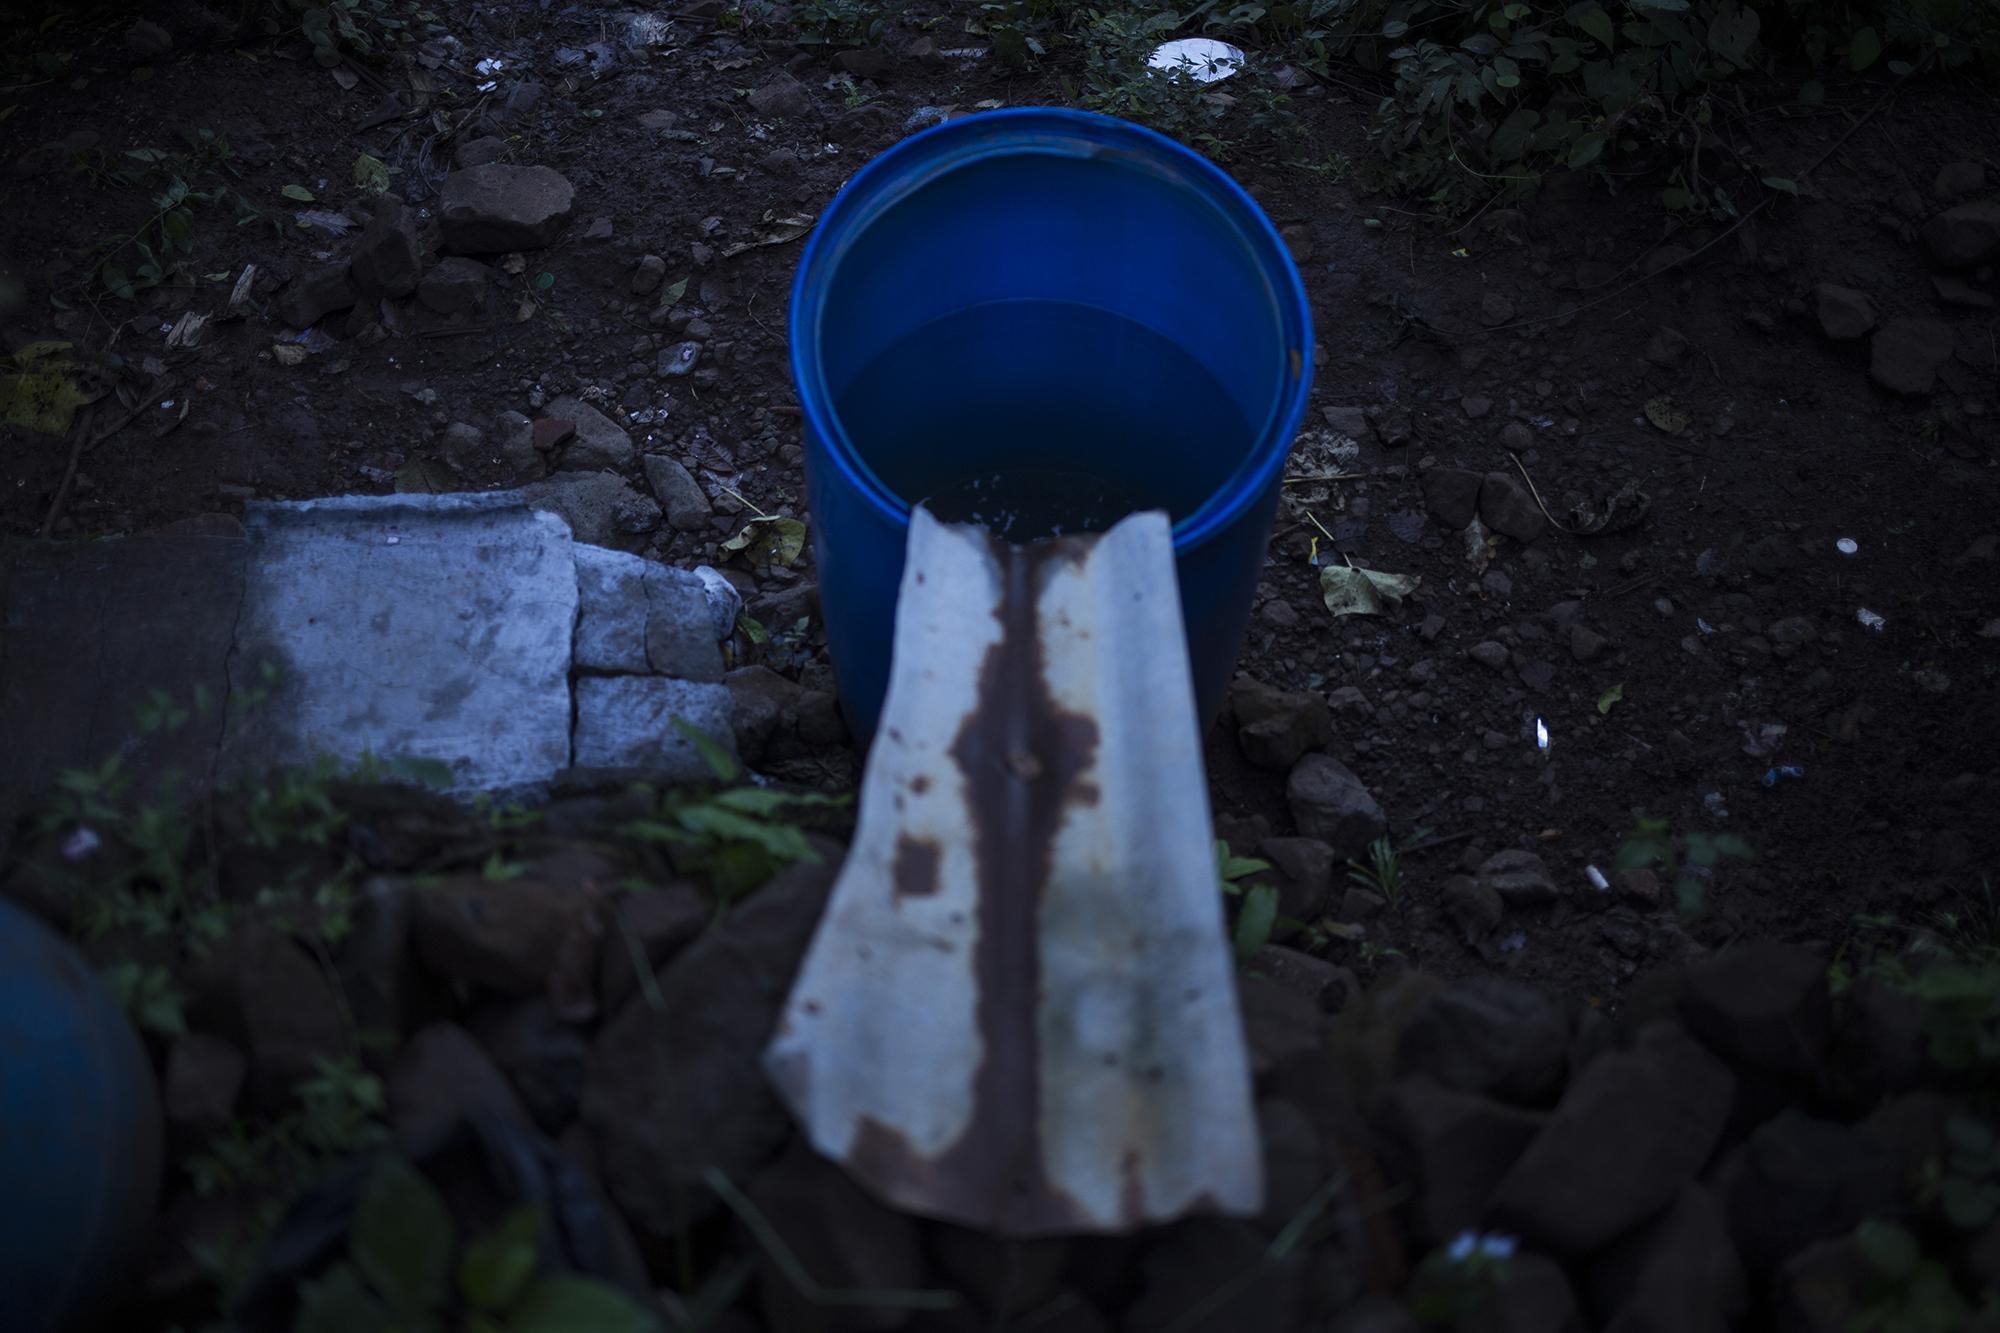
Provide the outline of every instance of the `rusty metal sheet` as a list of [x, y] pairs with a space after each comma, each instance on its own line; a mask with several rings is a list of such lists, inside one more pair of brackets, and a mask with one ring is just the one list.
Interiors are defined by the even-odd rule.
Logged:
[[817, 1148], [887, 1200], [908, 1210], [1010, 1235], [1117, 1232], [1198, 1212], [1255, 1213], [1263, 1191], [1250, 1079], [1213, 863], [1207, 793], [1166, 516], [1134, 514], [1107, 534], [1011, 548], [978, 528], [945, 526], [920, 509], [913, 517], [889, 690], [863, 782], [857, 834], [766, 1057], [766, 1070]]

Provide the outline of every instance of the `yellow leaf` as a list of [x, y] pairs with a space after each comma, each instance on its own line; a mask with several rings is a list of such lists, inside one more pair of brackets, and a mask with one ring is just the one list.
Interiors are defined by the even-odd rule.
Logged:
[[92, 401], [94, 396], [84, 392], [73, 379], [74, 366], [68, 355], [72, 345], [58, 340], [27, 344], [13, 355], [18, 370], [0, 380], [0, 412], [7, 424], [59, 437], [70, 429], [76, 409]]

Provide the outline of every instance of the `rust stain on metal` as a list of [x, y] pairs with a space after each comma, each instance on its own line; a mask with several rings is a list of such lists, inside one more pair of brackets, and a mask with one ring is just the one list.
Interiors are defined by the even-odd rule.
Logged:
[[934, 840], [911, 837], [906, 834], [898, 838], [893, 873], [893, 891], [896, 899], [933, 896], [939, 891], [942, 850]]

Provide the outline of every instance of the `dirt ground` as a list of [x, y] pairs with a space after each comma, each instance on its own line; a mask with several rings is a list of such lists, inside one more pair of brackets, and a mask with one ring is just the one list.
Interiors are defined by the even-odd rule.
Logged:
[[[1919, 235], [1973, 161], [1999, 181], [2000, 107], [1964, 88], [1836, 87], [1818, 113], [1740, 120], [1737, 148], [1807, 186], [1735, 227], [1671, 228], [1651, 187], [1616, 196], [1580, 177], [1453, 221], [1294, 162], [1364, 161], [1377, 87], [1359, 75], [1293, 94], [1306, 149], [1286, 162], [1239, 154], [1227, 164], [1285, 232], [1303, 270], [1321, 345], [1305, 458], [1338, 460], [1342, 478], [1305, 491], [1280, 516], [1241, 665], [1269, 686], [1332, 696], [1336, 754], [1379, 799], [1404, 858], [1399, 908], [1310, 946], [1366, 973], [1398, 953], [1446, 976], [1494, 969], [1608, 1005], [1641, 967], [1745, 936], [1841, 945], [1859, 913], [1964, 913], [1983, 900], [2000, 840], [1999, 330], [1990, 268], [1941, 277]], [[80, 416], [87, 445], [66, 488], [72, 440], [7, 430], [0, 532], [72, 539], [138, 531], [262, 498], [512, 486], [534, 478], [498, 448], [499, 417], [573, 394], [625, 425], [639, 450], [685, 463], [712, 511], [635, 537], [646, 555], [733, 567], [754, 615], [777, 627], [813, 611], [811, 566], [756, 570], [721, 548], [749, 513], [802, 513], [801, 446], [782, 330], [798, 239], [769, 242], [915, 125], [982, 107], [1064, 101], [1062, 70], [1008, 71], [943, 7], [872, 52], [802, 49], [780, 28], [745, 40], [704, 3], [673, 13], [506, 1], [455, 9], [415, 64], [329, 72], [293, 43], [232, 43], [174, 10], [168, 51], [128, 43], [124, 23], [63, 21], [23, 48], [0, 100], [11, 196], [0, 222], [0, 326], [9, 350], [50, 338], [114, 358], [98, 372], [114, 391]], [[279, 313], [286, 282], [351, 250], [372, 202], [353, 174], [357, 154], [376, 158], [434, 238], [439, 186], [465, 143], [490, 136], [506, 162], [554, 167], [575, 187], [574, 215], [554, 244], [497, 267], [483, 308], [451, 316], [404, 297], [289, 328]], [[1565, 891], [1581, 890], [1633, 832], [1640, 811], [1676, 835], [1740, 835], [1757, 856], [1716, 868], [1702, 915], [1684, 924], [1672, 898], [1571, 895], [1468, 946], [1445, 913], [1443, 885], [1501, 849], [1533, 848]], [[231, 151], [189, 183], [241, 196], [195, 205], [186, 277], [122, 299], [90, 281], [95, 256], [148, 222], [159, 182], [118, 183], [136, 148], [184, 156], [207, 129]], [[1826, 332], [1821, 283], [1863, 291], [1880, 319], [1942, 321], [1955, 345], [1917, 367], [1929, 390], [1892, 393], [1871, 378], [1871, 342]], [[1284, 772], [1251, 766], [1224, 724], [1210, 743], [1216, 830], [1240, 853], [1294, 829]], [[1563, 527], [1614, 511], [1605, 533], [1466, 542], [1446, 470], [1517, 479]], [[1314, 564], [1350, 563], [1422, 579], [1412, 599], [1377, 616], [1330, 617]], [[829, 683], [816, 626], [763, 658], [814, 689]], [[191, 348], [167, 345], [184, 312], [221, 313], [246, 265], [256, 266], [246, 301]], [[829, 784], [852, 780], [852, 750], [836, 744], [818, 766]], [[699, 343], [692, 373], [662, 374], [661, 352]], [[36, 72], [34, 50], [71, 55], [57, 73]]]

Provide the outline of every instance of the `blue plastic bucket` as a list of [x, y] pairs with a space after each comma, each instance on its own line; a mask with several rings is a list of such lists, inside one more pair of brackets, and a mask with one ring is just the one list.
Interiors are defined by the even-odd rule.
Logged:
[[862, 169], [825, 210], [800, 262], [790, 314], [791, 358], [803, 416], [807, 484], [825, 625], [841, 700], [856, 734], [871, 737], [885, 694], [909, 515], [914, 504], [1021, 476], [1048, 479], [1049, 489], [1104, 495], [1089, 507], [1168, 509], [1199, 716], [1213, 717], [1231, 679], [1267, 543], [1285, 460], [1308, 401], [1312, 355], [1310, 313], [1297, 270], [1267, 217], [1236, 182], [1200, 155], [1140, 126], [1069, 109], [995, 111], [951, 121], [901, 142]]
[[82, 957], [45, 925], [5, 900], [0, 900], [0, 1146], [0, 1328], [12, 1333], [34, 1333], [78, 1327], [113, 1299], [130, 1295], [142, 1270], [159, 1186], [162, 1157], [162, 1123], [158, 1097], [146, 1051], [117, 1002]]

